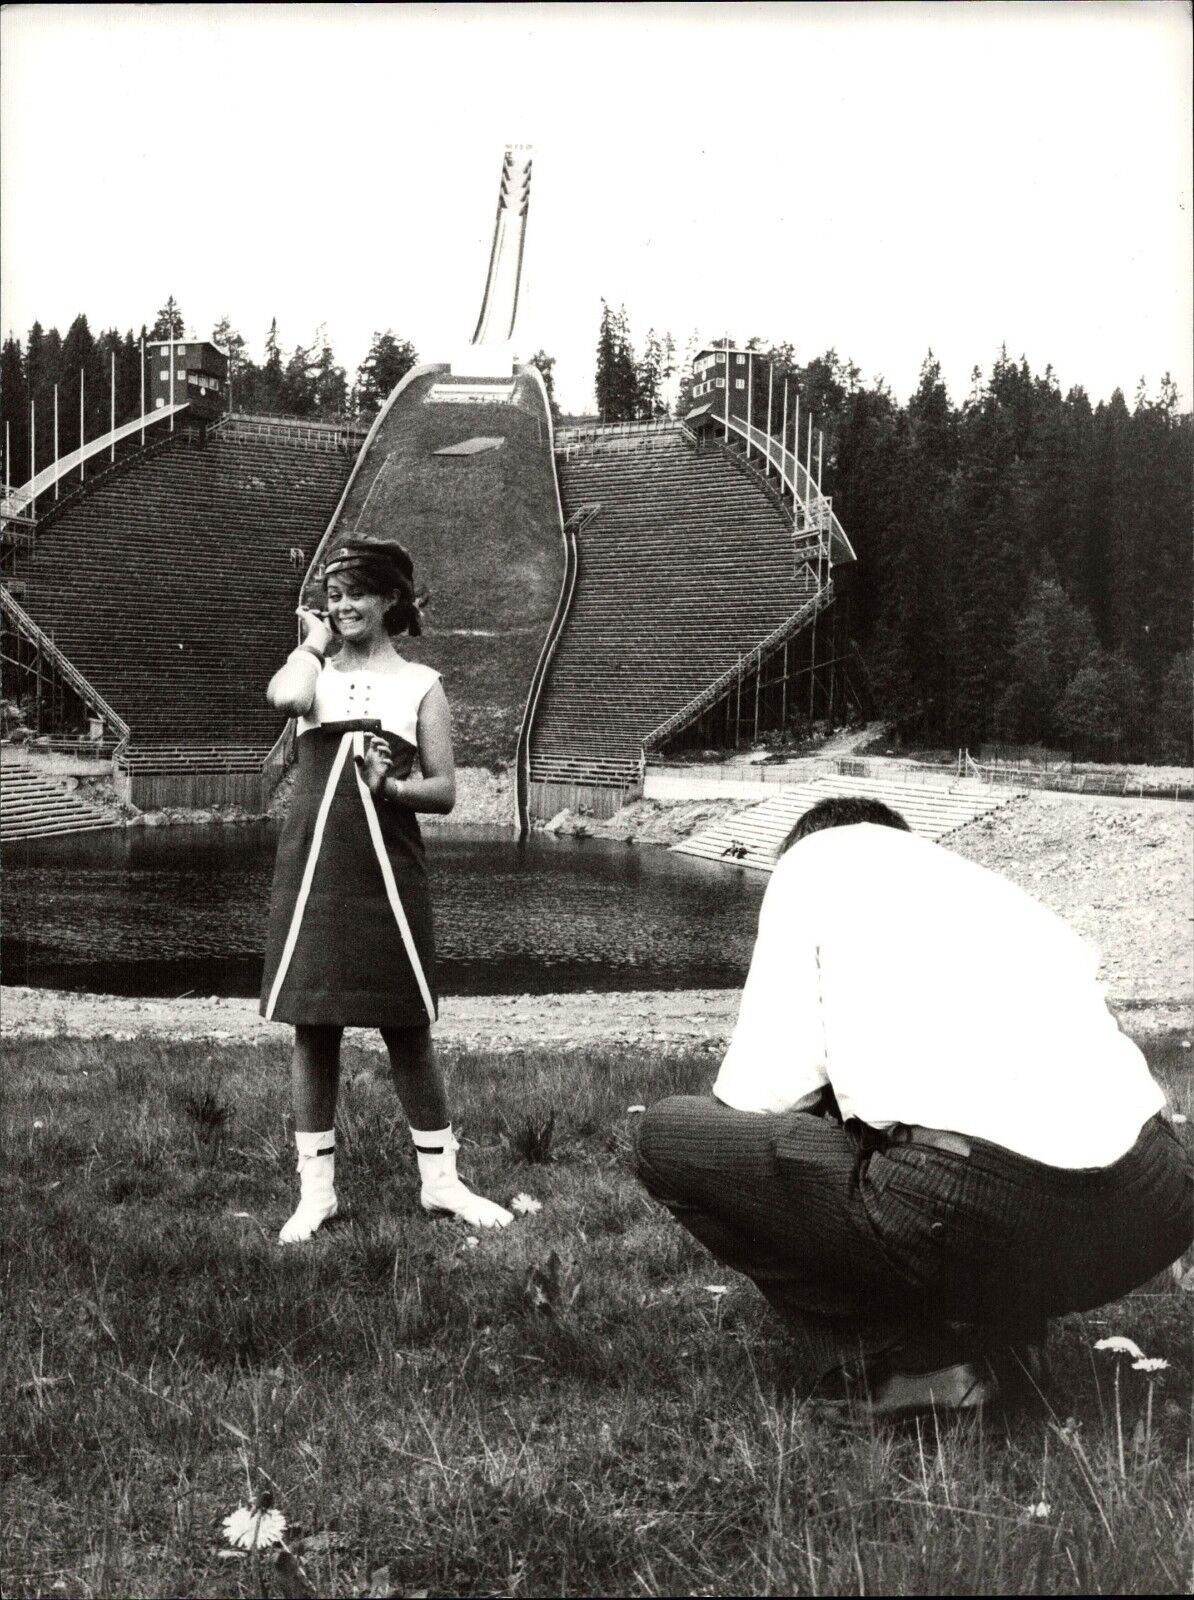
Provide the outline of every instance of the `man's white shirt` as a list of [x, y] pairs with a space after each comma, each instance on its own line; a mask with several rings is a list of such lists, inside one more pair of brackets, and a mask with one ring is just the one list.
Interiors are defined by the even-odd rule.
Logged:
[[808, 1103], [830, 1084], [843, 1115], [882, 1128], [898, 1122], [945, 1129], [989, 1141], [1061, 1169], [1108, 1166], [1132, 1147], [1144, 1123], [1166, 1103], [1139, 1050], [1119, 1029], [1096, 980], [1098, 953], [1060, 919], [1005, 879], [935, 844], [887, 826], [861, 824], [815, 832], [791, 848], [776, 866], [762, 904], [756, 942], [737, 1023], [713, 1091], [723, 1103], [750, 1112], [782, 1112]]

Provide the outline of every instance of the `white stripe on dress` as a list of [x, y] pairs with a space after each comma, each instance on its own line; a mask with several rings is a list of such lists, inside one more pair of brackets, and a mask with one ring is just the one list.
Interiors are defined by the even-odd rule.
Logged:
[[289, 930], [265, 1012], [265, 1019], [271, 1019], [296, 946], [320, 851], [328, 812], [354, 736], [350, 731], [342, 736], [327, 782], [317, 815], [310, 847]]
[[436, 1020], [435, 1006], [430, 994], [417, 949], [401, 902], [382, 834], [373, 799], [357, 765], [353, 767], [365, 812], [367, 824], [392, 910], [427, 1013], [429, 1023]]

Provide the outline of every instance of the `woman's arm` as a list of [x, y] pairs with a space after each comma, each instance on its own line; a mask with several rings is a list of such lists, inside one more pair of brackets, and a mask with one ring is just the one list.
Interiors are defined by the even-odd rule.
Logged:
[[452, 747], [450, 713], [443, 685], [437, 680], [424, 697], [418, 710], [417, 738], [421, 776], [402, 779], [386, 777], [382, 786], [382, 794], [385, 800], [418, 812], [446, 814], [453, 809], [456, 797], [454, 760]]
[[267, 702], [275, 709], [292, 716], [306, 715], [312, 708], [323, 657], [332, 636], [326, 622], [314, 612], [300, 608], [298, 612], [303, 628], [302, 644], [290, 653], [285, 664], [275, 673], [266, 690]]

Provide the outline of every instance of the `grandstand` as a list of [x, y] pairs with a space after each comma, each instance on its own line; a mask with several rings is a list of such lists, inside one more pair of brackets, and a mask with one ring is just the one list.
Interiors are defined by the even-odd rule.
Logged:
[[[543, 817], [566, 805], [585, 805], [597, 815], [609, 815], [640, 782], [644, 750], [715, 711], [736, 739], [739, 729], [757, 727], [761, 689], [784, 700], [812, 665], [793, 670], [792, 644], [805, 648], [817, 614], [832, 598], [828, 561], [819, 567], [794, 546], [792, 514], [774, 491], [717, 442], [700, 444], [678, 422], [561, 432], [557, 459], [565, 518], [575, 546], [575, 587], [529, 736], [532, 812]], [[765, 666], [783, 652], [782, 670], [767, 684]]]
[[277, 737], [277, 718], [264, 701], [264, 679], [294, 642], [294, 605], [303, 564], [327, 525], [348, 473], [344, 451], [317, 447], [271, 423], [270, 436], [208, 430], [205, 445], [189, 428], [180, 428], [50, 507], [11, 555], [10, 593], [95, 697], [115, 713], [116, 732], [128, 731], [120, 754], [131, 799], [144, 802], [143, 779], [153, 775], [155, 804], [260, 803], [260, 763]]
[[820, 773], [803, 782], [784, 785], [783, 791], [744, 811], [722, 819], [672, 846], [674, 852], [770, 872], [774, 867], [781, 844], [800, 817], [815, 804], [832, 796], [861, 795], [881, 801], [901, 813], [914, 833], [936, 842], [1019, 797], [1014, 790], [996, 794], [967, 778], [947, 784]]

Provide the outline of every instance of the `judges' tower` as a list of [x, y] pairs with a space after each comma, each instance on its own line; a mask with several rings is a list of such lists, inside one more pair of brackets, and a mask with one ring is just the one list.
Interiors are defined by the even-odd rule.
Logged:
[[513, 374], [513, 334], [518, 311], [532, 168], [532, 153], [530, 145], [513, 145], [506, 148], [503, 160], [490, 261], [482, 305], [472, 341], [451, 363], [452, 376], [469, 377], [511, 378]]

